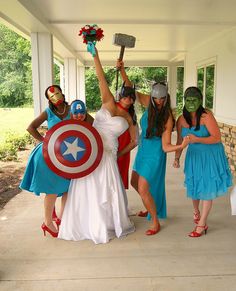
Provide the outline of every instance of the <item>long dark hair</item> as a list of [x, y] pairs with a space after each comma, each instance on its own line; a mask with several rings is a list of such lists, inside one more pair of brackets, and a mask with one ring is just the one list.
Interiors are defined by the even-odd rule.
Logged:
[[136, 125], [137, 123], [137, 117], [135, 111], [134, 104], [130, 105], [130, 106], [128, 110], [129, 113], [132, 119], [133, 123], [133, 125]]
[[[119, 94], [119, 100], [125, 97], [131, 97], [134, 102], [135, 102], [136, 99], [135, 86], [134, 84], [131, 88], [131, 86], [125, 86], [125, 82], [123, 82], [122, 87]], [[129, 107], [128, 111], [132, 119], [133, 123], [133, 125], [136, 125], [137, 123], [137, 117], [135, 111], [134, 104], [133, 104]]]
[[[192, 97], [195, 96], [202, 100], [203, 100], [203, 96], [201, 90], [197, 87], [191, 86], [193, 87], [189, 87], [185, 90], [184, 97], [184, 101], [188, 95], [194, 95], [190, 97]], [[205, 108], [201, 105], [200, 105], [196, 112], [196, 126], [194, 130], [196, 131], [200, 129], [200, 120], [203, 113], [207, 113], [206, 112]], [[190, 129], [193, 126], [192, 123], [191, 115], [187, 110], [185, 106], [184, 105], [183, 112], [183, 116], [187, 123], [188, 123]]]
[[65, 96], [62, 92], [62, 90], [60, 86], [58, 85], [50, 85], [52, 86], [48, 86], [45, 91], [45, 95], [48, 100], [49, 104], [49, 107], [52, 111], [56, 113], [56, 106], [49, 100], [48, 96], [48, 92], [49, 88], [54, 87], [60, 90], [64, 98], [63, 103], [67, 105], [68, 105], [68, 102], [65, 101]]
[[161, 109], [159, 113], [158, 111], [154, 101], [154, 106], [150, 99], [148, 110], [148, 126], [146, 132], [146, 138], [151, 138], [154, 136], [161, 137], [163, 133], [165, 130], [165, 126], [170, 115], [172, 118], [174, 123], [174, 119], [171, 108], [170, 96], [168, 93], [166, 103]]

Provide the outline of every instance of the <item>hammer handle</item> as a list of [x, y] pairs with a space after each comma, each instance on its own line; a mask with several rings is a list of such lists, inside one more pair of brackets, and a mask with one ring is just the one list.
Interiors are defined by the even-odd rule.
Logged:
[[123, 59], [124, 54], [125, 46], [121, 46], [119, 59], [121, 62]]

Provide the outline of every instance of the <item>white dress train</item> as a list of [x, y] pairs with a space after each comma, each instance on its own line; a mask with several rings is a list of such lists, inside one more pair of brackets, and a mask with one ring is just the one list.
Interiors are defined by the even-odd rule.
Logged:
[[107, 109], [101, 108], [97, 113], [93, 125], [97, 129], [101, 136], [103, 141], [104, 151], [102, 159], [98, 167], [89, 175], [79, 179], [71, 180], [67, 200], [64, 211], [58, 236], [61, 239], [77, 241], [87, 239], [93, 240], [95, 244], [102, 243], [106, 243], [115, 236], [119, 238], [124, 235], [134, 232], [135, 228], [128, 216], [127, 201], [126, 193], [118, 170], [117, 161], [118, 136], [122, 134], [128, 127], [128, 123], [124, 118], [117, 116], [112, 117]]

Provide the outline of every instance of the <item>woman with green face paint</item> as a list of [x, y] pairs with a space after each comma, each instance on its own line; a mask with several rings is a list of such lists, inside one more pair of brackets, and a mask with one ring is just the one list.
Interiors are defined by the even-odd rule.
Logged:
[[[186, 89], [184, 96], [185, 105], [183, 111], [183, 115], [178, 118], [177, 125], [177, 129], [178, 135], [177, 144], [180, 144], [183, 138], [188, 136], [190, 144], [187, 150], [184, 169], [185, 177], [185, 185], [187, 192], [187, 197], [192, 199], [194, 211], [193, 218], [196, 225], [195, 229], [188, 235], [191, 237], [200, 237], [204, 232], [206, 235], [208, 228], [207, 223], [207, 219], [212, 206], [212, 200], [227, 193], [228, 189], [232, 184], [232, 178], [228, 163], [221, 140], [220, 130], [216, 121], [211, 112], [203, 107], [202, 104], [203, 97], [201, 91], [196, 87], [190, 87]], [[175, 160], [173, 166], [179, 169], [179, 161], [182, 151], [176, 151]], [[202, 211], [199, 210], [200, 202], [202, 200]]]

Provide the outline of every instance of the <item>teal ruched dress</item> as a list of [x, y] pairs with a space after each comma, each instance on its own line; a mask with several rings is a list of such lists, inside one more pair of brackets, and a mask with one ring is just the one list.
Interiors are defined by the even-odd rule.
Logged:
[[[184, 184], [186, 188], [187, 192], [187, 197], [196, 200], [211, 200], [223, 195], [227, 194], [228, 189], [232, 184], [232, 177], [229, 166], [228, 161], [224, 149], [223, 144], [220, 142], [215, 144], [207, 144], [197, 143], [189, 144], [186, 154], [184, 170], [185, 176], [185, 180]], [[206, 137], [210, 136], [206, 126], [204, 125], [200, 125], [200, 130], [194, 131], [195, 127], [187, 128], [183, 127], [181, 133], [182, 137], [192, 134], [199, 137]]]
[[[162, 141], [161, 137], [157, 137], [155, 136], [151, 138], [146, 139], [146, 131], [148, 124], [148, 111], [146, 110], [143, 115], [140, 121], [140, 125], [142, 130], [139, 140], [139, 144], [133, 167], [133, 171], [137, 172], [137, 174], [145, 178], [148, 183], [150, 187], [150, 192], [155, 202], [157, 210], [157, 214], [158, 218], [166, 218], [167, 214], [166, 205], [165, 178], [166, 168], [166, 154], [162, 148]], [[147, 219], [150, 221], [151, 217], [149, 213]]]

